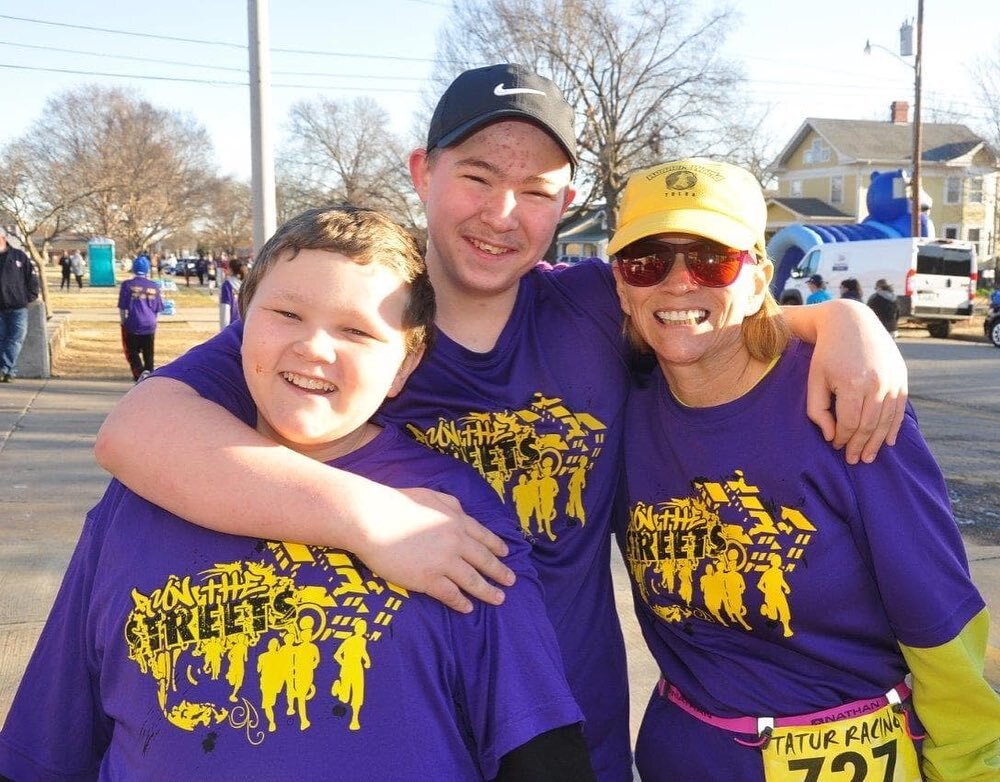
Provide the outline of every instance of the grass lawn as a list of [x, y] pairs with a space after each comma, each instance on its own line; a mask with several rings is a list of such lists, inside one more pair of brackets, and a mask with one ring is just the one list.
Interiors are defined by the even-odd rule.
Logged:
[[[70, 292], [59, 291], [60, 275], [58, 267], [45, 269], [48, 288], [49, 311], [55, 316], [71, 313], [65, 345], [53, 354], [52, 371], [54, 377], [131, 380], [131, 374], [123, 352], [120, 326], [117, 316], [118, 287], [91, 287], [85, 274], [83, 290], [78, 290], [74, 279]], [[218, 329], [217, 292], [197, 286], [196, 281], [188, 288], [181, 277], [177, 291], [165, 290], [162, 297], [175, 301], [175, 316], [160, 315], [155, 340], [155, 364], [161, 366], [216, 333]], [[128, 279], [132, 275], [116, 273], [116, 283]]]

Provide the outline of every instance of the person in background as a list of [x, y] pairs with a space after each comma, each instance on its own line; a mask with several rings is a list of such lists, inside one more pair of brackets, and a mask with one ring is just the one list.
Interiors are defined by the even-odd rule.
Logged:
[[173, 251], [169, 251], [163, 260], [164, 271], [168, 274], [172, 275], [176, 272], [177, 262], [176, 256]]
[[845, 278], [840, 285], [840, 298], [851, 299], [859, 302], [863, 302], [863, 293], [859, 281], [854, 278]]
[[69, 255], [66, 251], [63, 251], [59, 260], [59, 264], [61, 272], [60, 291], [65, 290], [69, 291], [71, 286], [71, 267]]
[[120, 314], [124, 351], [134, 379], [137, 383], [154, 371], [154, 344], [159, 312], [163, 311], [164, 307], [159, 285], [149, 279], [150, 261], [146, 254], [140, 254], [132, 263], [133, 278], [122, 283], [119, 291], [118, 307]]
[[[539, 265], [574, 194], [572, 180], [577, 162], [574, 112], [553, 82], [519, 65], [506, 63], [463, 71], [444, 92], [431, 117], [425, 146], [412, 151], [408, 162], [414, 187], [425, 206], [428, 225], [427, 267], [438, 301], [435, 344], [401, 393], [381, 407], [378, 422], [396, 424], [420, 443], [473, 465], [517, 516], [518, 529], [529, 538], [571, 689], [585, 716], [584, 730], [596, 775], [603, 782], [632, 780], [627, 665], [611, 575], [611, 530], [623, 456], [621, 419], [628, 389], [628, 354], [611, 269], [602, 261], [585, 261], [560, 269]], [[104, 423], [96, 447], [101, 464], [160, 505], [178, 507], [184, 517], [220, 530], [249, 535], [280, 528], [282, 537], [348, 548], [393, 582], [441, 597], [460, 610], [471, 610], [466, 594], [499, 603], [510, 576], [496, 565], [497, 544], [450, 497], [394, 494], [335, 470], [318, 471], [289, 450], [263, 446], [237, 417], [249, 409], [247, 382], [239, 361], [242, 331], [238, 322], [141, 383]], [[901, 358], [869, 309], [839, 300], [789, 315], [805, 337], [819, 339], [811, 409], [829, 437], [849, 444], [850, 458], [870, 458], [897, 424]], [[205, 466], [205, 488], [146, 481], [134, 458], [134, 442], [125, 459], [125, 434], [151, 423], [168, 458]], [[413, 535], [390, 531], [385, 518], [422, 518]], [[831, 412], [830, 388], [838, 389], [836, 422]], [[865, 390], [857, 381], [859, 376], [879, 381]]]
[[79, 250], [74, 250], [70, 257], [70, 269], [77, 283], [79, 291], [83, 289], [84, 258]]
[[639, 624], [663, 676], [648, 705], [636, 745], [636, 763], [643, 782], [833, 780], [849, 767], [857, 780], [995, 780], [1000, 778], [1000, 698], [983, 676], [990, 620], [982, 597], [974, 585], [943, 477], [922, 436], [908, 404], [901, 435], [870, 464], [847, 465], [804, 415], [812, 348], [790, 336], [768, 287], [774, 270], [765, 250], [766, 204], [758, 181], [745, 169], [704, 158], [666, 162], [633, 174], [625, 185], [617, 231], [608, 244], [628, 334], [636, 348], [654, 354], [656, 367], [636, 376], [625, 414], [625, 512], [617, 534], [631, 580]]
[[28, 329], [28, 305], [38, 298], [40, 285], [38, 272], [34, 264], [24, 251], [10, 245], [6, 230], [0, 225], [0, 383], [11, 383], [17, 374], [17, 363]]
[[206, 258], [204, 254], [199, 254], [196, 264], [195, 270], [198, 277], [199, 285], [204, 287], [210, 261]]
[[[228, 261], [228, 272], [220, 289], [219, 308], [219, 314], [220, 330], [225, 328], [233, 321], [239, 319], [239, 294], [242, 283], [247, 273], [246, 267], [243, 261], [237, 257]], [[220, 266], [218, 274], [226, 267]]]
[[829, 301], [833, 298], [826, 289], [826, 283], [823, 277], [818, 274], [813, 274], [807, 280], [807, 286], [809, 287], [810, 293], [806, 300], [805, 304], [814, 304]]
[[992, 292], [990, 296], [990, 305], [996, 309], [1000, 309], [1000, 286], [997, 286]]
[[92, 510], [0, 736], [0, 775], [21, 782], [94, 778], [202, 780], [356, 779], [408, 781], [590, 782], [593, 778], [579, 725], [582, 715], [569, 690], [528, 549], [503, 503], [469, 466], [416, 444], [395, 426], [377, 427], [369, 419], [384, 399], [398, 393], [428, 344], [434, 313], [434, 297], [418, 247], [407, 233], [379, 213], [348, 206], [307, 211], [286, 223], [262, 248], [240, 303], [247, 333], [241, 360], [251, 386], [256, 430], [268, 441], [284, 444], [329, 470], [328, 463], [395, 486], [423, 486], [453, 493], [509, 544], [508, 564], [519, 576], [502, 607], [480, 605], [468, 616], [389, 583], [347, 551], [212, 533], [154, 506], [113, 480], [99, 505]]
[[898, 336], [898, 323], [900, 312], [899, 304], [892, 285], [885, 279], [878, 279], [875, 284], [875, 292], [867, 299], [867, 306], [872, 309], [882, 324], [895, 340]]

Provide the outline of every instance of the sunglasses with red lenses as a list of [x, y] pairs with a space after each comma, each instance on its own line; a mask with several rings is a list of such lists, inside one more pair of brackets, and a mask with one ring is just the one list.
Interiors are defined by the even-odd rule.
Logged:
[[652, 239], [633, 242], [614, 255], [623, 279], [627, 284], [637, 287], [650, 287], [661, 283], [668, 275], [673, 267], [677, 255], [682, 253], [691, 278], [701, 286], [718, 288], [728, 286], [735, 281], [743, 265], [754, 262], [754, 255], [747, 250], [739, 250], [708, 240], [701, 240], [689, 243], [675, 243], [662, 239]]

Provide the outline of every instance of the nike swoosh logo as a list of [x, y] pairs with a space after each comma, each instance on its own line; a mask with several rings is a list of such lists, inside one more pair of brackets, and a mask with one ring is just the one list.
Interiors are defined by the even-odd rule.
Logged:
[[494, 95], [499, 96], [503, 96], [519, 94], [534, 94], [543, 96], [547, 95], [544, 92], [528, 88], [505, 88], [503, 83], [501, 81], [494, 89]]

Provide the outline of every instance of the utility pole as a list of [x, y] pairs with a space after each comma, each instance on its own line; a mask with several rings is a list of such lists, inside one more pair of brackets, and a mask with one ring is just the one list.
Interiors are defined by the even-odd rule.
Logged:
[[[919, 237], [921, 233], [920, 226], [920, 211], [922, 139], [921, 100], [923, 16], [924, 0], [918, 0], [916, 49], [913, 45], [913, 27], [909, 20], [905, 20], [900, 29], [900, 51], [898, 55], [886, 47], [867, 41], [864, 50], [865, 54], [870, 54], [873, 48], [879, 48], [914, 70], [914, 103], [911, 186], [911, 233], [913, 237]], [[916, 55], [912, 65], [903, 58]]]
[[911, 186], [912, 209], [912, 236], [917, 237], [921, 236], [920, 225], [921, 162], [922, 154], [921, 86], [922, 64], [923, 0], [918, 0], [917, 24], [914, 69], [915, 74], [914, 79], [915, 102], [913, 136], [913, 166]]
[[268, 0], [248, 0], [249, 76], [251, 108], [252, 202], [253, 230], [253, 255], [257, 253], [276, 229], [276, 208], [273, 146], [271, 136], [270, 75], [268, 14]]

